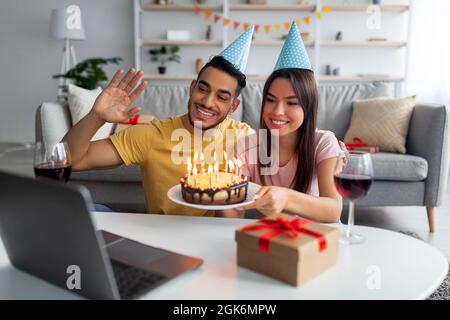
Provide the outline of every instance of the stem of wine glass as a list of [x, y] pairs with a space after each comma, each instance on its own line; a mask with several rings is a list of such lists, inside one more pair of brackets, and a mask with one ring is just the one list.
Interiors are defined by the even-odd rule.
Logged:
[[348, 220], [346, 235], [347, 238], [349, 238], [351, 234], [351, 230], [354, 224], [354, 203], [353, 201], [349, 201], [349, 205]]

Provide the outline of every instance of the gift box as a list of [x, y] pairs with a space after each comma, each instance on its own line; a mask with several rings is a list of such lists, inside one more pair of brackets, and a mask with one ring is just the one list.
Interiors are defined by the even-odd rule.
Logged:
[[136, 115], [135, 117], [131, 118], [126, 122], [121, 122], [117, 124], [115, 129], [114, 132], [116, 133], [121, 131], [133, 125], [138, 125], [147, 124], [155, 118], [154, 116], [150, 115]]
[[235, 239], [237, 243], [237, 261], [238, 265], [283, 281], [294, 286], [299, 286], [336, 264], [338, 252], [338, 243], [340, 235], [340, 230], [323, 224], [316, 223], [301, 217], [279, 214], [272, 217], [259, 220], [255, 223], [235, 231]]
[[360, 139], [356, 137], [355, 137], [352, 142], [354, 143], [347, 143], [345, 144], [348, 150], [353, 151], [363, 151], [371, 153], [377, 153], [380, 151], [378, 146], [371, 146], [366, 144]]

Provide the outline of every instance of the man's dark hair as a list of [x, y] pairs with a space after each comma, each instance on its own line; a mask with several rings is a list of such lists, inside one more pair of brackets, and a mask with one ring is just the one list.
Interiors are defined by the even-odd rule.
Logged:
[[246, 76], [241, 72], [231, 63], [227, 60], [221, 56], [215, 56], [207, 63], [203, 66], [198, 75], [197, 82], [202, 73], [206, 68], [211, 67], [218, 69], [228, 74], [237, 80], [237, 84], [236, 93], [236, 97], [238, 97], [241, 91], [246, 85]]

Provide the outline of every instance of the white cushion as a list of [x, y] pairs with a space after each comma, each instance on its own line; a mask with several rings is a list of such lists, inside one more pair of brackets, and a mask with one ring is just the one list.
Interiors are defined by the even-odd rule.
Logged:
[[[79, 122], [83, 117], [85, 117], [92, 108], [97, 97], [103, 90], [99, 87], [93, 90], [88, 90], [69, 83], [68, 94], [68, 104], [71, 115], [72, 121], [72, 126]], [[98, 130], [91, 140], [93, 141], [102, 139], [107, 138], [112, 134], [114, 127], [114, 123], [106, 123]]]

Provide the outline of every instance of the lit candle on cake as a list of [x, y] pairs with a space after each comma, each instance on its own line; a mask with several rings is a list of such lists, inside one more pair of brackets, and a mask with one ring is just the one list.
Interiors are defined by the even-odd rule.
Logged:
[[234, 180], [234, 162], [232, 160], [228, 160], [228, 164], [230, 169], [231, 177], [231, 184], [233, 184]]
[[190, 178], [192, 167], [191, 159], [189, 156], [187, 164], [187, 172], [188, 170], [187, 179], [187, 183], [189, 186], [190, 182]]
[[214, 170], [216, 183], [218, 186], [218, 177], [219, 165], [217, 161], [215, 161], [214, 166]]
[[208, 167], [208, 171], [209, 179], [210, 188], [211, 190], [213, 185], [212, 181], [213, 173], [212, 175], [213, 171], [213, 168], [211, 164], [210, 163]]
[[204, 178], [205, 176], [205, 166], [204, 155], [202, 151], [200, 156], [201, 166], [201, 172], [203, 175]]
[[241, 171], [242, 165], [242, 161], [238, 159], [235, 160], [236, 166], [237, 176], [238, 182], [241, 178], [241, 174], [242, 175]]
[[195, 165], [193, 169], [194, 182], [194, 186], [196, 189], [197, 185], [197, 169]]
[[228, 166], [227, 155], [225, 151], [223, 152], [224, 156], [225, 170], [224, 168], [225, 172], [228, 172], [227, 167]]

